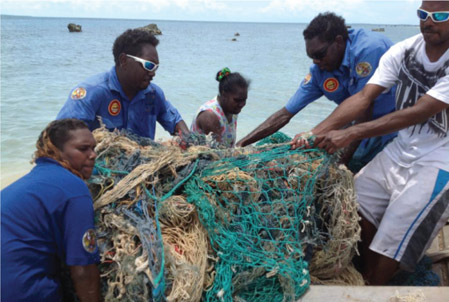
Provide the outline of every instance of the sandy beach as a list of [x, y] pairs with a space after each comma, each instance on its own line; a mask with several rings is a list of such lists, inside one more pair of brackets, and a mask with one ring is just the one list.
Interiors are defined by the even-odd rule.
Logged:
[[21, 177], [25, 175], [28, 171], [27, 172], [17, 173], [18, 174], [9, 175], [5, 177], [2, 176], [2, 178], [0, 182], [1, 189], [2, 189], [6, 187], [12, 183], [17, 180]]

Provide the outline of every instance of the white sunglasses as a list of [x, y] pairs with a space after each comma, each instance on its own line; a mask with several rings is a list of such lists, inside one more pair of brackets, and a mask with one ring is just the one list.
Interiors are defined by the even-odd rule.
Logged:
[[145, 60], [141, 58], [137, 57], [127, 54], [128, 57], [132, 58], [136, 61], [141, 63], [144, 69], [151, 72], [155, 72], [158, 69], [159, 65], [151, 61]]
[[422, 9], [418, 9], [417, 12], [418, 16], [422, 21], [426, 21], [430, 15], [432, 21], [436, 23], [445, 22], [449, 20], [449, 11], [443, 11], [429, 12], [427, 11]]

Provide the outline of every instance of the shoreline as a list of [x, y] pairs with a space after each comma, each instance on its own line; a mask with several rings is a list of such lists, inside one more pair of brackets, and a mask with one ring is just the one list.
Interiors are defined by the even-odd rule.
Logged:
[[[31, 164], [28, 169], [23, 169], [15, 170], [15, 172], [12, 171], [12, 169], [4, 169], [3, 166], [1, 170], [0, 185], [0, 189], [2, 190], [6, 187], [25, 175], [32, 169], [32, 168]], [[5, 174], [5, 170], [7, 171]]]

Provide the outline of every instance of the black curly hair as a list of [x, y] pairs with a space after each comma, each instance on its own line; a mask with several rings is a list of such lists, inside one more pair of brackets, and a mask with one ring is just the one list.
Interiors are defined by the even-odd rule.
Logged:
[[[221, 69], [223, 70], [218, 71], [216, 75], [216, 79], [219, 83], [219, 94], [223, 96], [223, 93], [230, 93], [234, 92], [236, 87], [245, 88], [243, 89], [248, 89], [251, 81], [244, 78], [240, 73], [236, 72], [232, 72], [228, 69], [226, 68]], [[229, 71], [226, 74], [221, 77], [220, 77], [226, 69]]]
[[304, 40], [310, 40], [318, 36], [321, 41], [332, 43], [338, 35], [341, 35], [345, 42], [348, 38], [348, 31], [346, 26], [345, 21], [342, 17], [338, 16], [331, 12], [324, 12], [326, 13], [321, 13], [312, 20], [307, 27], [303, 32]]
[[119, 63], [119, 57], [121, 53], [124, 53], [136, 56], [141, 56], [142, 44], [150, 44], [155, 47], [159, 44], [159, 40], [152, 34], [146, 31], [138, 29], [129, 29], [117, 37], [113, 45], [113, 53], [115, 64], [118, 65]]

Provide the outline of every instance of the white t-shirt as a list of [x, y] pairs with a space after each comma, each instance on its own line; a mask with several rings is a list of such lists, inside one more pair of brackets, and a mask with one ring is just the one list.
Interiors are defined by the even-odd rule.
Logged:
[[[442, 102], [449, 104], [449, 49], [435, 62], [430, 62], [425, 51], [425, 42], [421, 33], [415, 36], [398, 43], [388, 50], [381, 59], [378, 67], [375, 73], [368, 82], [389, 88], [397, 83], [396, 102], [396, 110], [400, 110], [414, 105], [425, 93]], [[449, 170], [449, 108], [446, 109], [430, 118], [422, 124], [413, 125], [399, 131], [398, 137], [384, 149], [389, 157], [400, 165], [407, 168], [417, 163], [434, 166], [441, 169]]]

